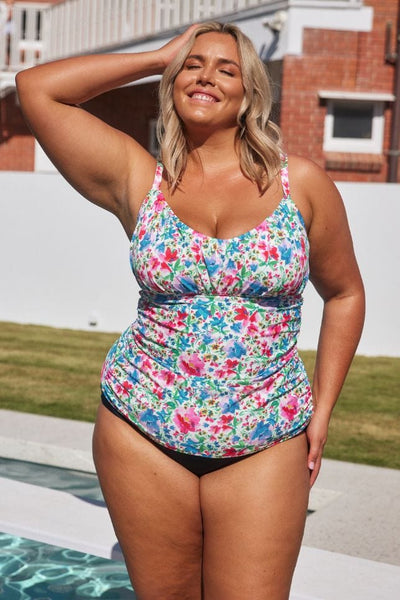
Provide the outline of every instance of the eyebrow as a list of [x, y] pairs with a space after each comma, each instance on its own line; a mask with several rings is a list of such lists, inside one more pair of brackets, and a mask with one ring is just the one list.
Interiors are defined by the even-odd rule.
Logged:
[[[230, 64], [236, 66], [240, 71], [240, 66], [236, 61], [224, 58], [219, 58], [217, 61], [218, 64]], [[191, 54], [186, 57], [186, 60], [191, 59], [196, 59], [204, 63], [205, 59], [206, 58], [202, 55], [196, 54]]]

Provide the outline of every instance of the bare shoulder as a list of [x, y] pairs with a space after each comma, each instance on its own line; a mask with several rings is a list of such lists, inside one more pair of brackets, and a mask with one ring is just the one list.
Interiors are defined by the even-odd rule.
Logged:
[[297, 188], [311, 200], [321, 193], [325, 194], [330, 192], [338, 194], [336, 186], [325, 170], [309, 159], [295, 155], [289, 155], [288, 160], [289, 175], [291, 184]]
[[310, 229], [313, 223], [321, 218], [326, 218], [331, 213], [344, 210], [342, 200], [339, 192], [335, 184], [326, 172], [313, 161], [303, 157], [295, 155], [289, 155], [288, 162], [289, 177], [292, 197], [301, 212], [308, 227]]
[[326, 299], [338, 294], [343, 293], [353, 287], [359, 285], [360, 277], [354, 254], [352, 240], [344, 204], [340, 194], [334, 183], [324, 170], [310, 160], [294, 156], [289, 158], [289, 175], [294, 201], [303, 204], [308, 211], [308, 236], [310, 244], [310, 278], [320, 295]]

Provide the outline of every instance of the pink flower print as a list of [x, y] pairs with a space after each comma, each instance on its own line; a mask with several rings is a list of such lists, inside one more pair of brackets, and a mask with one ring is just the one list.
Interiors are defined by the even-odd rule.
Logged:
[[124, 397], [129, 397], [130, 390], [133, 388], [133, 384], [130, 381], [126, 380], [121, 383], [117, 383], [115, 386], [115, 390], [117, 394], [118, 395]]
[[239, 456], [244, 454], [244, 452], [243, 450], [239, 451], [237, 451], [233, 448], [227, 448], [224, 453], [224, 457], [234, 457]]
[[278, 261], [280, 256], [279, 257], [279, 253], [277, 247], [273, 246], [270, 250], [269, 255], [274, 259], [272, 260]]
[[258, 315], [256, 311], [249, 313], [246, 307], [242, 306], [239, 308], [235, 308], [236, 316], [233, 318], [237, 321], [242, 321], [248, 333], [258, 333], [258, 328], [257, 323]]
[[161, 379], [167, 386], [174, 383], [176, 378], [176, 375], [172, 372], [168, 370], [161, 370], [159, 374]]
[[186, 373], [190, 375], [197, 376], [201, 376], [204, 370], [205, 363], [199, 358], [197, 354], [183, 354], [179, 360], [180, 368]]
[[147, 358], [143, 359], [142, 359], [140, 363], [140, 370], [144, 371], [145, 372], [151, 372], [153, 366], [151, 361]]
[[281, 325], [275, 324], [277, 325], [272, 326], [269, 331], [270, 336], [274, 339], [278, 338], [280, 333], [282, 329]]
[[157, 197], [153, 205], [156, 212], [160, 212], [164, 207], [164, 204], [163, 197], [159, 195], [157, 195]]
[[255, 310], [249, 317], [248, 326], [248, 333], [253, 333], [257, 334], [259, 330], [257, 323], [258, 318], [258, 314]]
[[190, 249], [194, 256], [195, 260], [196, 264], [197, 263], [201, 262], [202, 258], [202, 246], [198, 243], [196, 242], [192, 243], [192, 244]]
[[176, 248], [173, 252], [168, 246], [164, 255], [165, 259], [165, 261], [170, 262], [176, 261], [178, 258], [178, 252]]
[[157, 256], [151, 256], [149, 260], [149, 266], [152, 271], [156, 269], [160, 264], [159, 260], [158, 260]]
[[240, 321], [247, 321], [249, 314], [246, 308], [247, 307], [242, 306], [239, 308], [235, 308], [236, 315], [234, 318], [235, 320]]
[[225, 365], [225, 369], [222, 369], [222, 375], [224, 372], [227, 376], [231, 375], [235, 375], [236, 371], [236, 368], [239, 363], [239, 361], [234, 359], [228, 359], [226, 360]]
[[259, 242], [259, 247], [262, 251], [264, 258], [266, 261], [271, 258], [275, 261], [279, 261], [279, 254], [277, 248], [268, 244], [265, 242]]
[[259, 393], [255, 393], [253, 396], [253, 400], [257, 408], [263, 408], [265, 405], [265, 400], [261, 394]]
[[289, 182], [286, 176], [282, 175], [281, 181], [284, 195], [284, 197], [287, 197], [289, 194], [290, 189], [289, 186]]
[[228, 289], [237, 283], [239, 280], [238, 276], [235, 274], [226, 274], [223, 278], [222, 282], [223, 284], [224, 289]]
[[173, 418], [174, 423], [176, 424], [179, 429], [181, 433], [187, 433], [190, 431], [195, 431], [196, 427], [200, 421], [200, 417], [196, 414], [194, 408], [190, 407], [192, 408], [186, 409], [177, 409]]
[[231, 415], [223, 414], [220, 420], [220, 422], [221, 426], [224, 431], [233, 429], [232, 428], [232, 426], [230, 424], [234, 417]]
[[173, 328], [184, 327], [186, 327], [186, 323], [185, 321], [188, 315], [188, 313], [183, 311], [179, 311], [178, 309], [177, 316], [177, 320], [173, 325], [172, 323]]
[[299, 405], [299, 400], [297, 396], [290, 394], [284, 402], [280, 407], [280, 410], [282, 414], [288, 421], [292, 421], [295, 417], [298, 411]]

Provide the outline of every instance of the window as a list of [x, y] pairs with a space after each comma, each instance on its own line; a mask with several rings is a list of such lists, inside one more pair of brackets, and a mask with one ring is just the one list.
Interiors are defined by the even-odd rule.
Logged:
[[350, 104], [333, 103], [332, 111], [333, 115], [333, 138], [372, 139], [372, 127], [374, 112], [374, 108], [373, 104], [354, 106]]
[[350, 92], [319, 92], [319, 97], [326, 100], [326, 109], [323, 150], [330, 152], [345, 152], [381, 154], [383, 149], [384, 119], [384, 107], [385, 101], [393, 101], [393, 96], [389, 94], [377, 94]]

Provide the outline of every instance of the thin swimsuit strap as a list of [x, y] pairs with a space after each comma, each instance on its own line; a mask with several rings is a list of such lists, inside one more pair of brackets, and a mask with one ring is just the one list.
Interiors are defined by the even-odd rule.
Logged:
[[[161, 185], [164, 166], [161, 161], [157, 161], [153, 183], [140, 208], [134, 233], [137, 229], [138, 225], [143, 219], [147, 222], [151, 219], [154, 212], [159, 212], [162, 208], [166, 206], [169, 212], [173, 217], [175, 221], [189, 230], [196, 233], [201, 236], [207, 238], [208, 236], [194, 230], [180, 219], [171, 208], [166, 199], [161, 189]], [[228, 240], [235, 239], [246, 235], [261, 228], [264, 223], [272, 218], [276, 213], [282, 209], [283, 204], [289, 203], [295, 209], [299, 216], [303, 226], [304, 224], [302, 217], [297, 208], [294, 204], [290, 196], [290, 192], [288, 172], [288, 164], [287, 155], [281, 154], [281, 163], [280, 174], [283, 196], [280, 202], [271, 215], [267, 216], [259, 225], [244, 233]]]
[[157, 161], [156, 169], [153, 184], [151, 189], [153, 190], [155, 189], [160, 190], [160, 188], [162, 180], [163, 169], [163, 165], [161, 161]]
[[290, 188], [289, 184], [288, 165], [288, 158], [286, 154], [282, 154], [281, 157], [281, 166], [280, 173], [281, 181], [283, 192], [283, 198], [285, 199], [290, 198]]
[[[158, 195], [158, 192], [161, 192], [160, 187], [162, 179], [163, 168], [163, 164], [157, 160], [154, 179], [151, 187], [144, 198], [141, 204], [137, 215], [136, 220], [135, 226], [130, 240], [131, 245], [133, 241], [143, 220], [148, 220], [149, 216], [148, 216], [154, 208], [155, 199]], [[147, 212], [147, 217], [144, 216]]]

